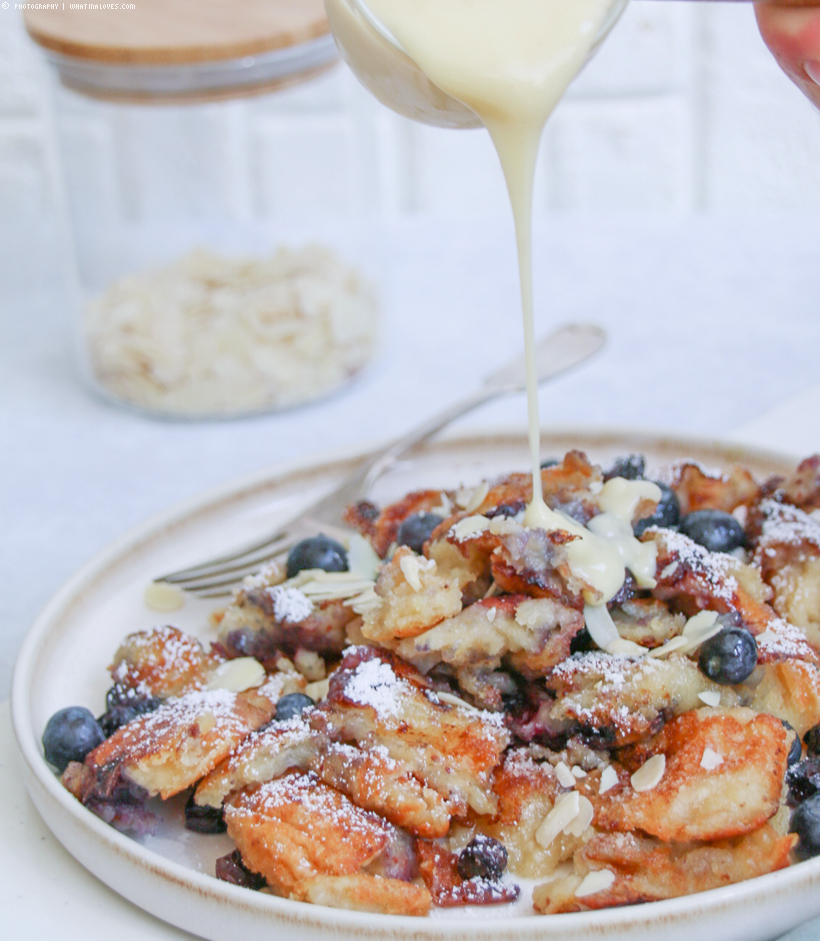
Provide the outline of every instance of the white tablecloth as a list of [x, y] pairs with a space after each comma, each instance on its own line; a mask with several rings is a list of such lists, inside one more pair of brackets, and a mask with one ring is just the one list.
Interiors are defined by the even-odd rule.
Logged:
[[[42, 265], [38, 285], [26, 284], [0, 295], [0, 539], [2, 661], [0, 697], [7, 695], [13, 659], [29, 622], [63, 580], [94, 553], [133, 524], [198, 491], [266, 465], [364, 444], [409, 428], [520, 348], [516, 277], [509, 222], [453, 224], [423, 220], [393, 226], [384, 237], [385, 312], [382, 351], [370, 369], [349, 390], [321, 404], [284, 414], [226, 423], [163, 423], [118, 409], [88, 395], [73, 375], [60, 288]], [[612, 337], [607, 351], [592, 364], [542, 390], [542, 424], [631, 427], [738, 440], [801, 454], [820, 449], [820, 316], [820, 223], [813, 220], [559, 219], [536, 239], [538, 318], [541, 330], [558, 321], [591, 320], [606, 326]], [[85, 872], [53, 840], [24, 795], [11, 761], [7, 712], [0, 712], [0, 801], [6, 821], [0, 833], [0, 906], [5, 937], [60, 937], [67, 941], [112, 935], [121, 940], [185, 937], [120, 900]], [[524, 404], [520, 398], [485, 409], [470, 424], [523, 428]]]

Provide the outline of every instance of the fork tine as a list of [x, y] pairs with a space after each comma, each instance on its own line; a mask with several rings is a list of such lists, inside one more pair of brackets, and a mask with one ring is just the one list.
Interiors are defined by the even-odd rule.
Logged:
[[289, 550], [295, 541], [292, 537], [277, 545], [275, 549], [263, 555], [239, 564], [227, 568], [223, 567], [203, 572], [183, 580], [178, 579], [172, 583], [186, 591], [192, 592], [202, 597], [207, 597], [201, 592], [219, 587], [237, 585], [248, 575], [255, 574], [264, 563]]
[[192, 571], [188, 573], [178, 573], [174, 575], [156, 579], [158, 581], [163, 581], [183, 588], [189, 584], [193, 584], [201, 580], [225, 574], [236, 573], [248, 570], [252, 571], [274, 558], [287, 548], [287, 544], [281, 548], [276, 548], [266, 553], [252, 557], [246, 558], [230, 566], [213, 566]]
[[[251, 564], [259, 564], [272, 558], [277, 554], [292, 545], [293, 539], [287, 531], [281, 531], [263, 541], [236, 551], [232, 554], [209, 560], [203, 563], [157, 577], [154, 581], [163, 581], [172, 584], [178, 584], [213, 574], [216, 568], [220, 572], [230, 571], [234, 568], [224, 568], [231, 563], [236, 563], [238, 567]], [[270, 549], [265, 556], [256, 557], [256, 553], [264, 552]]]

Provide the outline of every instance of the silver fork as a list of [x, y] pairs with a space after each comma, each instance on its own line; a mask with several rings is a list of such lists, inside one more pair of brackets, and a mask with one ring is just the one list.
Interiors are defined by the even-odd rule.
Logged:
[[[488, 401], [525, 390], [524, 359], [519, 357], [484, 379], [482, 386], [466, 398], [454, 404], [392, 443], [362, 459], [361, 464], [332, 491], [282, 524], [277, 531], [260, 541], [227, 554], [178, 571], [159, 576], [154, 581], [172, 584], [201, 598], [225, 597], [247, 575], [256, 571], [265, 563], [285, 553], [300, 539], [325, 531], [342, 530], [342, 512], [352, 503], [365, 497], [376, 480], [398, 459], [414, 446], [426, 440], [453, 421]], [[542, 383], [567, 371], [588, 359], [603, 346], [607, 335], [599, 326], [570, 323], [539, 341], [536, 350], [538, 381]]]

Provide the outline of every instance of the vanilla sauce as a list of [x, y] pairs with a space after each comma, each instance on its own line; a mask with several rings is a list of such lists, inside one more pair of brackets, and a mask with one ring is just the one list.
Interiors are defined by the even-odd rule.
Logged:
[[516, 231], [524, 329], [530, 450], [532, 462], [533, 495], [525, 514], [525, 524], [551, 531], [561, 529], [579, 537], [566, 546], [571, 568], [592, 587], [585, 598], [590, 605], [601, 605], [614, 596], [623, 584], [628, 565], [641, 585], [654, 586], [654, 546], [642, 546], [632, 535], [631, 514], [640, 498], [660, 499], [658, 487], [645, 481], [622, 481], [617, 496], [612, 489], [602, 513], [587, 528], [548, 507], [544, 501], [540, 468], [540, 428], [533, 311], [532, 234], [533, 187], [538, 150], [545, 123], [569, 85], [586, 62], [607, 21], [622, 5], [622, 0], [367, 0], [367, 6], [434, 86], [473, 111], [488, 130], [500, 158], [511, 201]]

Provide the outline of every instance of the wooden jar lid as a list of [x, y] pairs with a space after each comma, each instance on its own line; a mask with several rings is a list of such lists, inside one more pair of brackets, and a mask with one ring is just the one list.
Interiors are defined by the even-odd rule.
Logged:
[[46, 49], [63, 56], [122, 66], [158, 66], [185, 65], [239, 59], [285, 49], [327, 35], [329, 30], [322, 0], [133, 0], [134, 9], [122, 9], [128, 4], [120, 2], [119, 9], [85, 9], [27, 10], [24, 15], [27, 29], [32, 38]]

